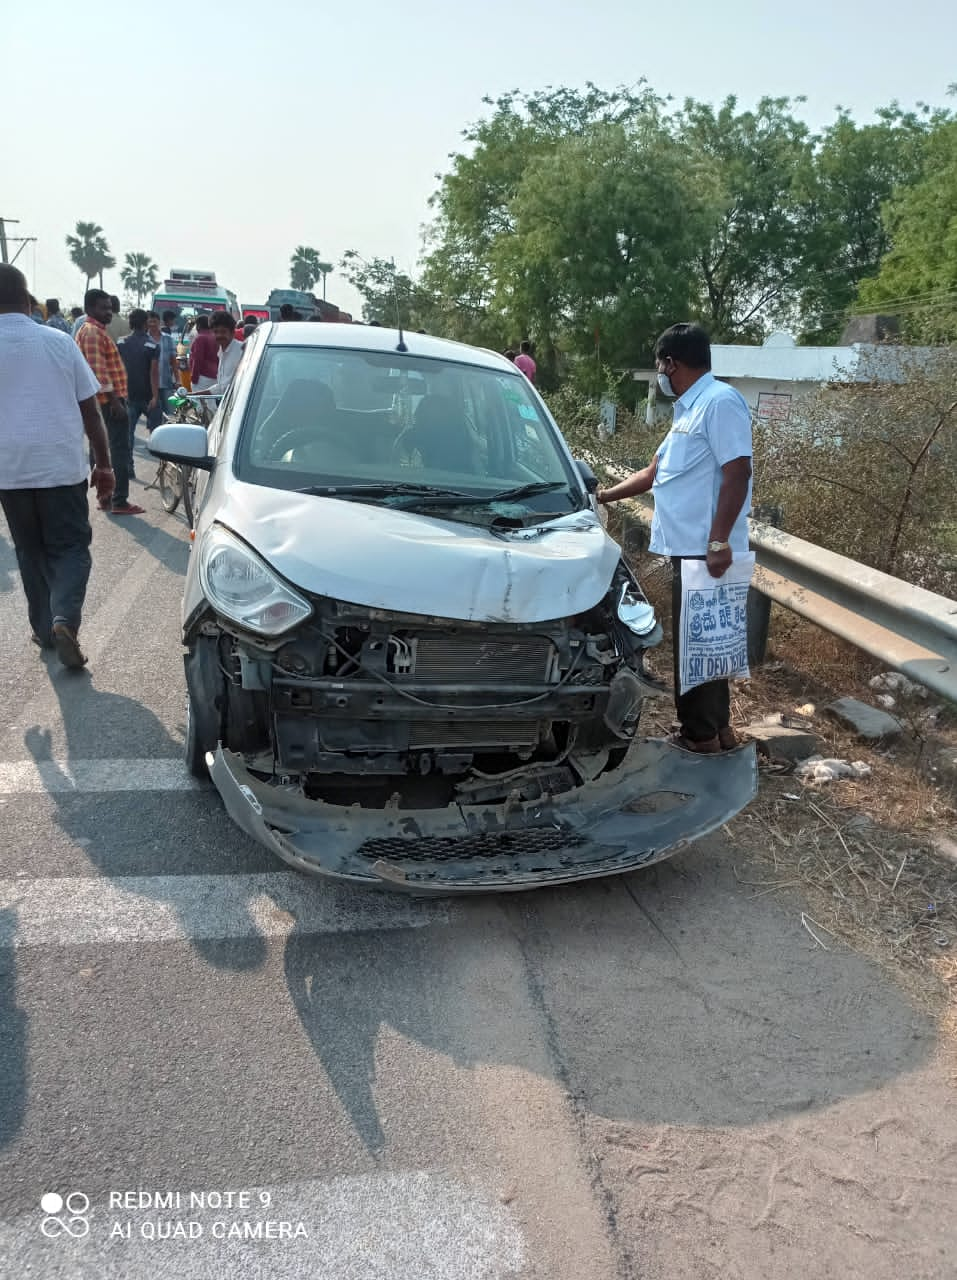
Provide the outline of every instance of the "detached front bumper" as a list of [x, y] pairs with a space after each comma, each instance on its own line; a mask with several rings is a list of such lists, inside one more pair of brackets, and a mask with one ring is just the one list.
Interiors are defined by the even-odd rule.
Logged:
[[269, 785], [249, 774], [239, 756], [220, 747], [209, 759], [211, 774], [233, 821], [297, 870], [367, 885], [434, 894], [521, 890], [626, 872], [661, 860], [715, 829], [739, 812], [757, 793], [757, 765], [753, 744], [716, 756], [693, 755], [654, 738], [637, 741], [619, 769], [573, 791], [543, 800], [420, 810], [376, 809], [338, 806], [306, 798], [297, 785]]
[[452, 805], [444, 809], [364, 809], [308, 800], [297, 786], [270, 785], [249, 774], [240, 756], [219, 747], [209, 759], [212, 778], [234, 823], [298, 870], [358, 883], [422, 893], [458, 893], [520, 890], [617, 874], [655, 863], [713, 831], [753, 800], [758, 786], [754, 744], [720, 755], [693, 755], [658, 739], [644, 739], [635, 743], [619, 769], [573, 791], [533, 803], [518, 800], [496, 805]]

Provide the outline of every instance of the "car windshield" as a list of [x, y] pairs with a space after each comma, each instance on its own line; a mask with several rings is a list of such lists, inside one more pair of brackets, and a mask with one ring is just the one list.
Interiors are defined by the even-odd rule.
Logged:
[[420, 506], [457, 519], [455, 508], [490, 506], [492, 518], [566, 514], [586, 504], [581, 482], [563, 450], [555, 429], [540, 409], [522, 373], [403, 355], [312, 347], [273, 346], [265, 350], [241, 432], [236, 459], [236, 475], [249, 483], [412, 508]]

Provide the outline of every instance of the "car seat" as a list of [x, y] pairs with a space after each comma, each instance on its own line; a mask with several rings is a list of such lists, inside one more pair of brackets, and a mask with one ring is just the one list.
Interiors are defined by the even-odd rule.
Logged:
[[432, 394], [424, 397], [416, 408], [411, 428], [404, 434], [404, 449], [418, 453], [425, 467], [460, 473], [472, 473], [475, 469], [475, 443], [459, 406], [448, 396]]

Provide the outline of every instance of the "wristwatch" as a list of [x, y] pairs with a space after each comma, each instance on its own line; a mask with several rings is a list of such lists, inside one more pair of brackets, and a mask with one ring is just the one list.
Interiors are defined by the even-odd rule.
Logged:
[[730, 543], [726, 541], [713, 540], [708, 542], [707, 550], [710, 552], [718, 552], [730, 549]]

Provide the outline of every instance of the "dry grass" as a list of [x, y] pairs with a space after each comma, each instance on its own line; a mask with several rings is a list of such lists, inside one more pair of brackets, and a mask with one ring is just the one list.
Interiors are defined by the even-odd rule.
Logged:
[[[822, 712], [828, 702], [843, 694], [875, 701], [867, 681], [879, 668], [871, 659], [807, 622], [775, 608], [767, 665], [733, 688], [732, 719], [738, 728], [769, 713], [814, 709], [810, 716], [824, 756], [865, 761], [873, 770], [868, 778], [819, 786], [804, 785], [793, 776], [763, 770], [759, 797], [727, 827], [732, 840], [749, 855], [747, 870], [741, 864], [740, 877], [756, 893], [797, 891], [803, 899], [802, 922], [817, 944], [830, 949], [844, 943], [895, 969], [918, 998], [936, 1010], [957, 1042], [957, 863], [934, 846], [936, 836], [957, 837], [957, 796], [927, 777], [926, 763], [940, 746], [957, 742], [957, 715], [946, 712], [933, 725], [926, 720], [929, 703], [916, 698], [893, 709], [905, 725], [905, 734], [890, 747], [872, 747], [859, 743]], [[651, 657], [656, 673], [671, 679], [670, 568], [656, 569], [655, 559], [645, 556], [637, 566], [644, 586], [665, 623], [665, 642]], [[650, 732], [667, 730], [674, 716], [670, 701], [662, 698], [650, 716]]]

